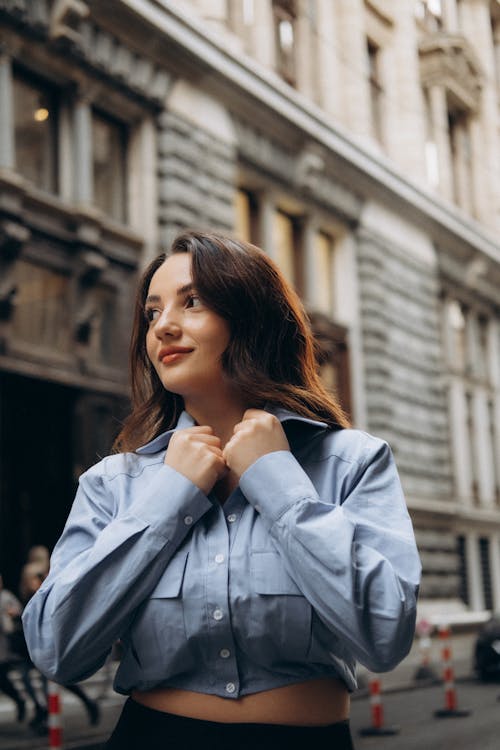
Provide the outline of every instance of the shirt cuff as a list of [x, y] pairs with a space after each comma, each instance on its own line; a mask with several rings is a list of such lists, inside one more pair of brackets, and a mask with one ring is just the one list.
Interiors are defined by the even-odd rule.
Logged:
[[147, 523], [152, 530], [169, 541], [173, 540], [179, 535], [184, 536], [189, 527], [193, 525], [212, 507], [212, 503], [204, 493], [188, 478], [168, 465], [162, 465], [145, 489], [129, 507], [129, 514]]
[[303, 469], [290, 451], [277, 451], [263, 455], [249, 467], [240, 478], [240, 488], [247, 499], [257, 511], [272, 522], [277, 521], [288, 509], [301, 500], [307, 500], [318, 501], [318, 496], [313, 484]]

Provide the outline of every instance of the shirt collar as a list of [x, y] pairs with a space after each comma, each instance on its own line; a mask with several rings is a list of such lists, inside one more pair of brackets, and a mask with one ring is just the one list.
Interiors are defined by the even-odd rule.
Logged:
[[[141, 455], [146, 454], [153, 454], [162, 451], [167, 447], [171, 437], [176, 430], [184, 429], [196, 425], [193, 418], [187, 411], [183, 411], [180, 415], [176, 426], [162, 433], [152, 440], [144, 445], [136, 449], [136, 453]], [[266, 404], [264, 410], [275, 415], [279, 419], [281, 423], [292, 422], [309, 424], [319, 429], [325, 429], [328, 427], [327, 423], [301, 416], [290, 410], [277, 406]]]

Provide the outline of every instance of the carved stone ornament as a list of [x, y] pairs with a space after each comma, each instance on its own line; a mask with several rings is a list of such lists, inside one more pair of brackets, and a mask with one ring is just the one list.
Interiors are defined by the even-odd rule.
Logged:
[[440, 86], [446, 89], [449, 101], [453, 104], [457, 110], [473, 113], [477, 112], [479, 108], [483, 76], [481, 66], [474, 52], [465, 38], [461, 36], [441, 32], [427, 35], [419, 43], [420, 70], [422, 83], [425, 88]]
[[85, 0], [0, 0], [0, 11], [5, 14], [46, 38], [48, 49], [52, 46], [77, 62], [84, 62], [99, 73], [114, 81], [118, 78], [121, 83], [155, 105], [163, 105], [171, 86], [171, 75], [165, 70], [151, 61], [146, 54], [137, 54], [116, 36], [103, 29], [92, 19], [92, 4]]

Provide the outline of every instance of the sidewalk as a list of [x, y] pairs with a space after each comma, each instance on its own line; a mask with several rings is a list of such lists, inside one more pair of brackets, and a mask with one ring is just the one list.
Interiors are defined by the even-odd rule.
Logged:
[[[65, 750], [76, 748], [83, 750], [99, 750], [102, 743], [106, 741], [117, 721], [125, 697], [114, 693], [111, 682], [116, 664], [112, 664], [112, 670], [105, 667], [88, 680], [81, 684], [90, 697], [98, 699], [101, 710], [101, 721], [94, 727], [89, 725], [85, 709], [75, 696], [61, 688], [63, 736]], [[0, 694], [0, 750], [47, 750], [48, 744], [47, 737], [37, 737], [28, 725], [32, 710], [28, 702], [27, 718], [23, 724], [16, 722], [14, 706], [8, 698]], [[395, 669], [390, 672], [380, 675], [383, 692], [389, 693], [425, 687], [434, 684], [434, 680], [420, 681], [415, 678], [420, 662], [419, 644], [416, 640], [407, 658]], [[472, 648], [473, 638], [457, 636], [453, 638], [454, 669], [457, 681], [469, 680], [473, 678], [472, 663]], [[354, 700], [366, 698], [368, 692], [368, 685], [370, 674], [365, 668], [359, 666], [358, 673], [359, 689], [351, 696]], [[442, 672], [438, 642], [433, 640], [430, 665], [439, 682]]]
[[[79, 748], [89, 750], [98, 750], [110, 735], [115, 725], [125, 698], [115, 693], [110, 682], [112, 675], [105, 667], [91, 678], [80, 684], [88, 695], [94, 700], [98, 700], [101, 716], [99, 723], [95, 727], [89, 724], [86, 710], [78, 698], [63, 688], [60, 690], [63, 745], [64, 749]], [[27, 716], [23, 723], [17, 722], [14, 704], [5, 696], [0, 693], [0, 750], [48, 750], [48, 736], [39, 736], [28, 726], [32, 713], [31, 701], [27, 700]], [[11, 674], [16, 679], [15, 669]]]

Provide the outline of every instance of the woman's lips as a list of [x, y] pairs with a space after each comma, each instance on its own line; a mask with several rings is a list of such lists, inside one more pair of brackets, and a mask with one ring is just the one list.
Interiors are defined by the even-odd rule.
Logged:
[[186, 350], [182, 351], [174, 351], [166, 354], [161, 357], [161, 362], [164, 364], [169, 364], [173, 363], [177, 361], [184, 356], [190, 353], [193, 350]]

